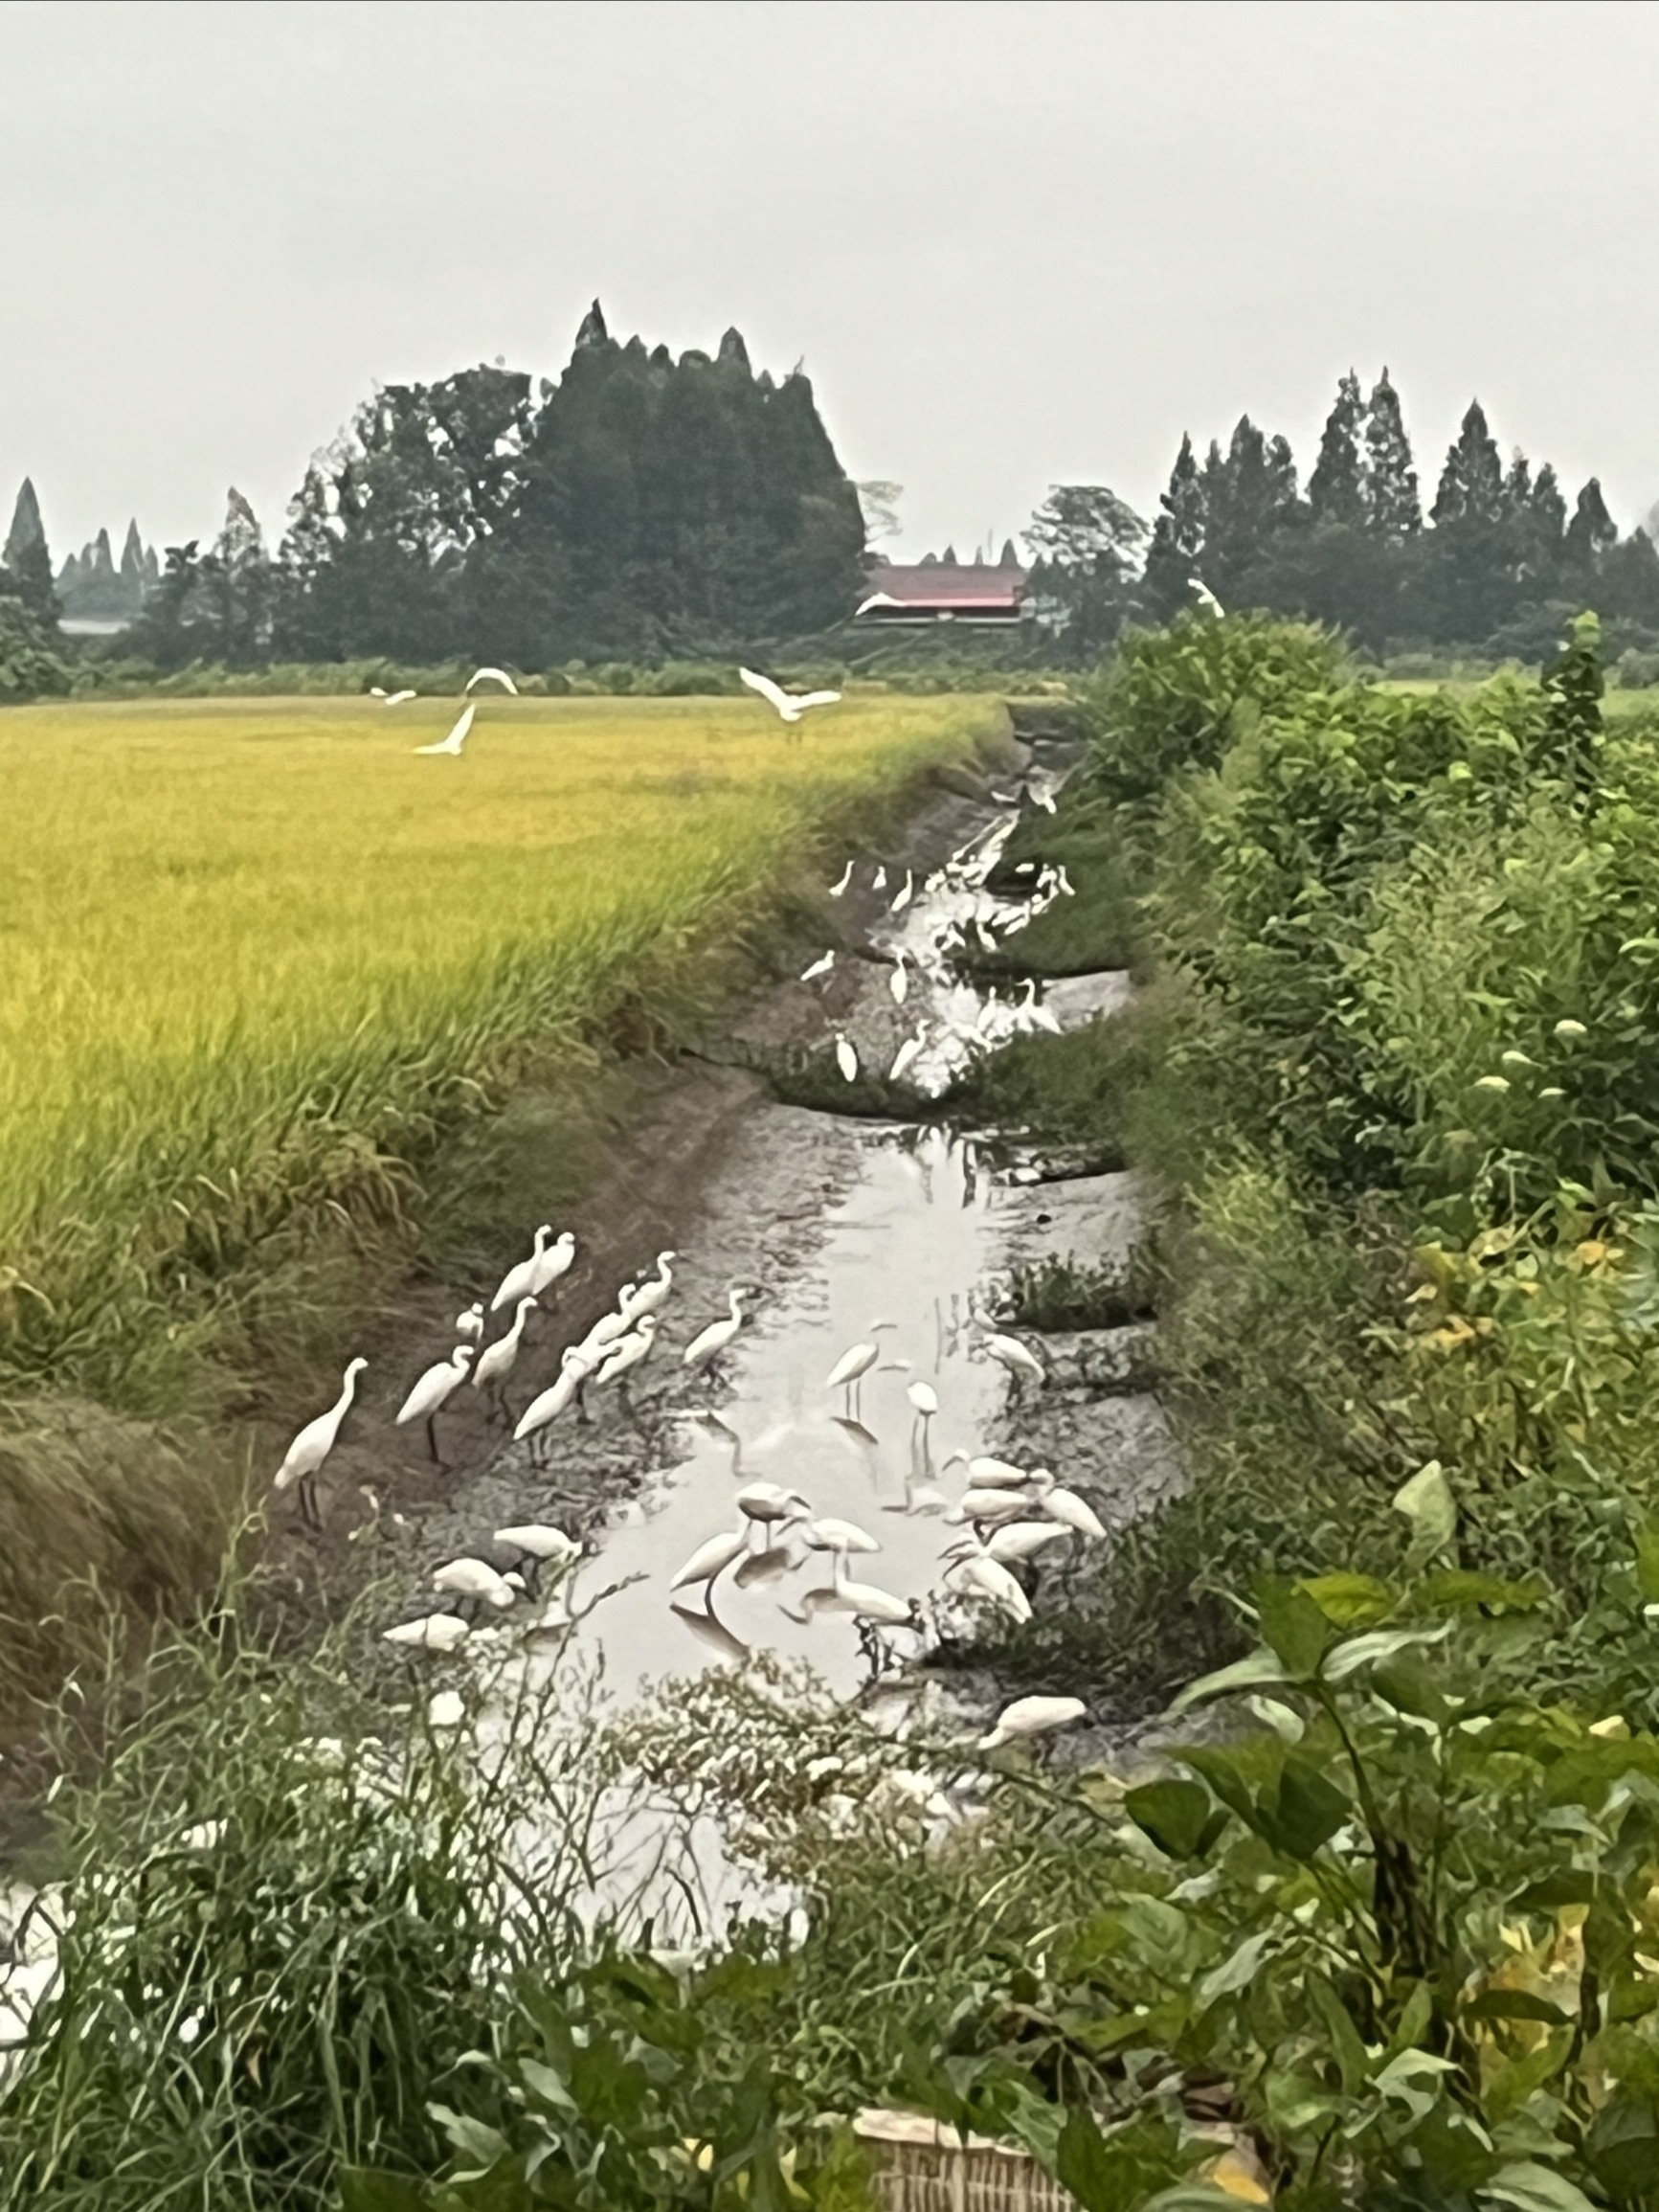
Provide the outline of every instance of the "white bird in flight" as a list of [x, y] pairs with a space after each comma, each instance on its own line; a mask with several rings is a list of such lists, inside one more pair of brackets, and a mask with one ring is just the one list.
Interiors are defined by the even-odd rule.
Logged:
[[392, 707], [408, 701], [417, 696], [417, 692], [412, 688], [405, 688], [389, 693], [381, 687], [371, 687], [370, 695], [380, 699], [386, 707]]
[[336, 1443], [341, 1426], [354, 1396], [357, 1375], [367, 1367], [367, 1360], [354, 1357], [344, 1372], [342, 1392], [332, 1408], [304, 1426], [292, 1440], [273, 1482], [279, 1494], [295, 1485], [302, 1517], [315, 1526], [322, 1526], [316, 1495], [316, 1476]]
[[822, 690], [792, 695], [770, 679], [741, 666], [738, 674], [743, 685], [771, 704], [786, 724], [798, 723], [809, 710], [839, 702], [842, 696], [839, 690]]
[[512, 678], [503, 669], [491, 666], [478, 668], [466, 683], [465, 691], [470, 694], [476, 686], [486, 680], [499, 683], [509, 695], [518, 696], [518, 688]]
[[473, 723], [477, 708], [469, 703], [447, 735], [443, 740], [415, 749], [417, 755], [460, 756]]

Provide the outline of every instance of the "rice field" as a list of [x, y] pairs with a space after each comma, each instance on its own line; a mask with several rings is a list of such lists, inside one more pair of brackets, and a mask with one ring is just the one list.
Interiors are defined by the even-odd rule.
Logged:
[[390, 711], [369, 698], [47, 705], [0, 714], [0, 1398], [46, 1382], [128, 1411], [162, 1416], [223, 1325], [226, 1307], [314, 1230], [395, 1217], [415, 1198], [412, 1166], [463, 1117], [497, 1099], [526, 1060], [589, 1053], [595, 1018], [670, 978], [676, 959], [733, 921], [848, 810], [887, 801], [929, 761], [961, 756], [1001, 721], [987, 700], [852, 699], [793, 739], [751, 699], [488, 699], [461, 758], [415, 756], [454, 720], [454, 699], [428, 698]]

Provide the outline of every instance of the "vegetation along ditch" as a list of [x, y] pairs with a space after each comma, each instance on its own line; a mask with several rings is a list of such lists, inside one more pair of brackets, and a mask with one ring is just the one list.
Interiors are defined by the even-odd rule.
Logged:
[[[391, 1499], [341, 1480], [326, 1504], [387, 1576], [320, 1639], [273, 1651], [235, 1581], [206, 1634], [160, 1632], [146, 1672], [82, 1662], [55, 1725], [70, 1772], [22, 1877], [36, 1900], [11, 1940], [40, 1986], [0, 2105], [4, 2201], [23, 2206], [858, 2206], [872, 2187], [859, 2110], [891, 2103], [1027, 2147], [1086, 2207], [1580, 2207], [1653, 2203], [1659, 2151], [1659, 1752], [1654, 1736], [1659, 1524], [1653, 1517], [1656, 753], [1640, 717], [1603, 727], [1596, 625], [1581, 621], [1543, 680], [1406, 695], [1354, 678], [1326, 632], [1259, 617], [1195, 615], [1129, 638], [1083, 695], [1088, 741], [1054, 805], [962, 796], [911, 845], [844, 824], [853, 912], [814, 892], [791, 938], [833, 964], [777, 1013], [690, 1023], [711, 1097], [746, 1106], [757, 1158], [796, 1175], [799, 1220], [749, 1218], [711, 1138], [680, 1290], [703, 1321], [741, 1268], [755, 1331], [722, 1379], [641, 1365], [633, 1395], [437, 1501], [475, 1528], [485, 1506], [622, 1508], [566, 1587], [626, 1625], [675, 1504], [738, 1473], [722, 1430], [763, 1459], [755, 1374], [796, 1432], [778, 1486], [865, 1480], [884, 1544], [964, 1533], [914, 1495], [954, 1496], [949, 1447], [1072, 1474], [1109, 1534], [1016, 1563], [1026, 1608], [970, 1606], [904, 1651], [843, 1636], [826, 1686], [803, 1639], [692, 1662], [643, 1705], [538, 1654], [592, 1650], [555, 1617], [541, 1647], [474, 1628], [468, 1676], [382, 1644], [387, 1617], [419, 1613]], [[631, 1887], [608, 1862], [607, 1793], [643, 1785], [667, 1809], [684, 1924], [662, 1922], [663, 1855]], [[1040, 1749], [980, 1734], [979, 1709], [1020, 1692], [1082, 1701], [1081, 1729]], [[908, 1358], [831, 1413], [817, 1332]], [[937, 1023], [869, 1125], [825, 1108], [895, 1064], [916, 990]], [[904, 883], [932, 878], [941, 934], [900, 1000]], [[1173, 1431], [1156, 1484], [1110, 1495], [1087, 1453], [1110, 1431], [1140, 1473]], [[1045, 1378], [1004, 1381], [984, 1355], [998, 1330], [1043, 1343]], [[714, 1846], [750, 1882], [714, 1915], [703, 1885]], [[72, 1739], [96, 1705], [108, 1757], [78, 1780]], [[739, 1644], [756, 1574], [731, 1606], [689, 1604]], [[892, 1316], [870, 1308], [916, 1266], [940, 1271]], [[893, 1228], [900, 1204], [936, 1209], [914, 1253]], [[604, 1476], [622, 1446], [661, 1489]], [[952, 1022], [996, 1048], [949, 1053]]]

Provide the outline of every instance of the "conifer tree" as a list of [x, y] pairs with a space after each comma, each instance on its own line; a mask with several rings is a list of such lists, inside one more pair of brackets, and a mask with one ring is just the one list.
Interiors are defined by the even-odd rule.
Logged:
[[1472, 400], [1463, 419], [1458, 438], [1448, 450], [1430, 517], [1438, 527], [1463, 522], [1489, 524], [1500, 520], [1506, 510], [1504, 474], [1497, 447], [1478, 400]]
[[51, 558], [39, 505], [32, 480], [25, 476], [18, 493], [11, 523], [0, 558], [14, 593], [37, 619], [55, 624], [58, 614]]
[[1311, 518], [1316, 524], [1356, 526], [1365, 518], [1364, 467], [1361, 455], [1361, 435], [1365, 421], [1365, 409], [1357, 377], [1352, 370], [1339, 380], [1336, 396], [1324, 426], [1319, 452], [1308, 483], [1308, 502]]
[[1167, 621], [1192, 604], [1191, 584], [1205, 537], [1205, 511], [1203, 492], [1190, 434], [1184, 434], [1166, 491], [1161, 496], [1143, 572], [1142, 594], [1149, 610], [1158, 619]]
[[1573, 516], [1565, 530], [1563, 550], [1567, 563], [1581, 573], [1593, 570], [1599, 556], [1617, 542], [1617, 530], [1607, 509], [1598, 479], [1592, 477], [1579, 492]]
[[1383, 539], [1397, 540], [1414, 536], [1423, 526], [1417, 475], [1398, 396], [1385, 366], [1368, 402], [1365, 433], [1366, 463], [1362, 479], [1362, 505], [1366, 528]]

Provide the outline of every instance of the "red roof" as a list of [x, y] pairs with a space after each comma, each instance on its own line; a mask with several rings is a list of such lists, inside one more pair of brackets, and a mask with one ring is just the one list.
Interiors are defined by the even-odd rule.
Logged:
[[865, 597], [881, 594], [919, 612], [940, 610], [973, 613], [1015, 612], [1022, 596], [1028, 572], [1022, 568], [969, 564], [948, 565], [934, 562], [923, 564], [881, 564], [868, 571]]

